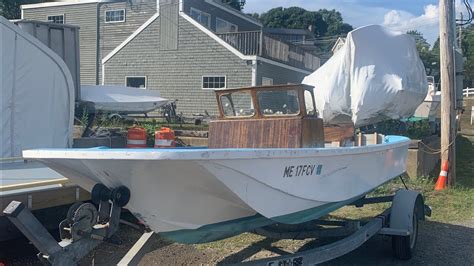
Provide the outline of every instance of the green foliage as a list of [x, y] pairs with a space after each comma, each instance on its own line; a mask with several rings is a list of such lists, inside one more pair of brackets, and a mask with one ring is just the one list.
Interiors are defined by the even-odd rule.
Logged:
[[88, 111], [86, 107], [84, 107], [82, 111], [82, 113], [79, 121], [81, 124], [81, 126], [87, 126], [89, 119], [89, 115]]
[[260, 20], [260, 15], [257, 13], [249, 13], [245, 14], [257, 20]]
[[[406, 32], [414, 37], [420, 57], [424, 64], [427, 74], [435, 77], [435, 80], [439, 80], [440, 76], [440, 52], [439, 48], [440, 44], [440, 38], [437, 39], [431, 48], [429, 44], [420, 32], [414, 30]], [[464, 82], [463, 87], [474, 87], [474, 25], [469, 25], [462, 28], [463, 34], [461, 44], [462, 53], [465, 58], [464, 67]]]
[[409, 123], [407, 127], [407, 131], [406, 136], [407, 136], [412, 139], [422, 139], [427, 136], [431, 136], [431, 129], [428, 120], [420, 120], [420, 121]]
[[309, 29], [311, 25], [311, 28], [316, 37], [339, 35], [347, 33], [353, 29], [351, 25], [344, 23], [340, 12], [334, 10], [321, 9], [318, 11], [309, 11], [299, 7], [290, 7], [288, 8], [278, 7], [269, 10], [259, 16], [253, 15], [251, 16], [258, 17], [266, 27], [277, 28], [304, 29]]
[[221, 0], [223, 3], [228, 5], [235, 9], [240, 11], [243, 7], [245, 5], [245, 1], [239, 0]]
[[260, 20], [265, 27], [276, 28], [305, 29], [311, 30], [315, 37], [329, 37], [314, 42], [317, 44], [317, 48], [314, 52], [321, 55], [328, 55], [331, 53], [331, 49], [338, 37], [345, 36], [349, 31], [354, 30], [352, 26], [344, 22], [341, 13], [333, 9], [334, 10], [321, 9], [317, 11], [309, 11], [299, 7], [288, 7], [290, 8], [276, 7], [260, 15], [256, 14], [251, 14], [251, 16]]
[[463, 34], [461, 46], [462, 47], [463, 55], [466, 59], [464, 63], [464, 87], [474, 87], [474, 25], [470, 25], [463, 28]]
[[123, 124], [123, 118], [117, 115], [114, 115], [110, 113], [106, 112], [98, 113], [95, 119], [95, 127], [99, 128], [116, 127], [120, 128]]
[[413, 36], [416, 42], [416, 46], [420, 57], [424, 65], [427, 75], [435, 77], [435, 80], [439, 80], [439, 67], [440, 63], [439, 54], [439, 37], [433, 46], [430, 50], [430, 45], [427, 41], [423, 36], [421, 32], [415, 30], [411, 30], [406, 33]]
[[1, 0], [0, 3], [0, 15], [8, 19], [17, 19], [21, 18], [21, 13], [20, 6], [26, 4], [30, 4], [46, 2], [46, 0]]
[[433, 134], [428, 120], [424, 119], [425, 120], [403, 122], [399, 120], [389, 120], [381, 122], [376, 125], [376, 131], [385, 135], [401, 135], [406, 136], [412, 139], [422, 139]]

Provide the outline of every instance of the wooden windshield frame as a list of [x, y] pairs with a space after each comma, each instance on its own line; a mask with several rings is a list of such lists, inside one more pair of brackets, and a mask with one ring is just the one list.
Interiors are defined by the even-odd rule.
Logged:
[[[301, 84], [286, 84], [284, 85], [276, 85], [264, 86], [248, 87], [233, 89], [229, 89], [215, 90], [219, 113], [219, 119], [223, 120], [242, 119], [265, 119], [284, 118], [288, 118], [301, 117], [308, 116], [306, 112], [306, 107], [304, 94], [307, 89], [311, 94], [314, 108], [316, 108], [313, 90], [312, 86]], [[286, 115], [264, 115], [261, 110], [259, 104], [257, 97], [257, 92], [262, 91], [279, 91], [277, 90], [286, 91], [292, 90], [296, 91], [298, 96], [299, 112], [298, 114]], [[250, 116], [225, 116], [221, 99], [221, 96], [231, 93], [235, 93], [237, 92], [242, 92], [249, 93], [251, 97], [254, 108], [254, 115]]]

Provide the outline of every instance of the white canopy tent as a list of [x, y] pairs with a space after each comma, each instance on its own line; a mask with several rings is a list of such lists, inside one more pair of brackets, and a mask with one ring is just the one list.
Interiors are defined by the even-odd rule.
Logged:
[[74, 115], [74, 84], [70, 73], [65, 63], [59, 56], [38, 40], [4, 18], [0, 16], [0, 76], [1, 110], [0, 123], [2, 128], [0, 152], [1, 158], [20, 157], [23, 149], [42, 148], [53, 148], [70, 147], [72, 143], [72, 131]]

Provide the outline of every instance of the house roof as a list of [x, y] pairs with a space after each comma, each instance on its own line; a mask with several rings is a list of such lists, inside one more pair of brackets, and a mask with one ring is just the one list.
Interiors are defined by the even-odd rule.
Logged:
[[203, 0], [207, 3], [213, 5], [239, 17], [257, 25], [261, 27], [263, 27], [263, 24], [259, 21], [252, 17], [234, 8], [227, 4], [226, 4], [219, 0]]
[[344, 44], [346, 40], [346, 38], [344, 37], [339, 37], [331, 49], [331, 51], [335, 52], [339, 47], [340, 46]]
[[312, 35], [312, 34], [309, 30], [303, 29], [296, 29], [278, 28], [264, 28], [264, 32], [272, 34], [276, 34], [295, 35]]
[[21, 5], [21, 9], [28, 9], [44, 7], [64, 6], [71, 5], [85, 4], [94, 3], [100, 3], [119, 2], [123, 2], [127, 0], [57, 0], [54, 2], [47, 2], [43, 3], [31, 4]]

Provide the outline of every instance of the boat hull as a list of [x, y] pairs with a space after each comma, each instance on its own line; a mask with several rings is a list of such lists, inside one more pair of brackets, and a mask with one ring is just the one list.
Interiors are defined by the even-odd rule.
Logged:
[[294, 224], [318, 218], [363, 196], [367, 193], [405, 171], [409, 140], [403, 137], [389, 136], [383, 144], [359, 147], [337, 148], [277, 149], [143, 149], [139, 150], [123, 149], [75, 149], [65, 150], [53, 149], [24, 151], [24, 157], [40, 159], [50, 167], [70, 178], [89, 191], [94, 183], [102, 183], [111, 188], [124, 185], [131, 190], [131, 198], [127, 208], [152, 229], [176, 241], [190, 243], [210, 241], [276, 222]]

